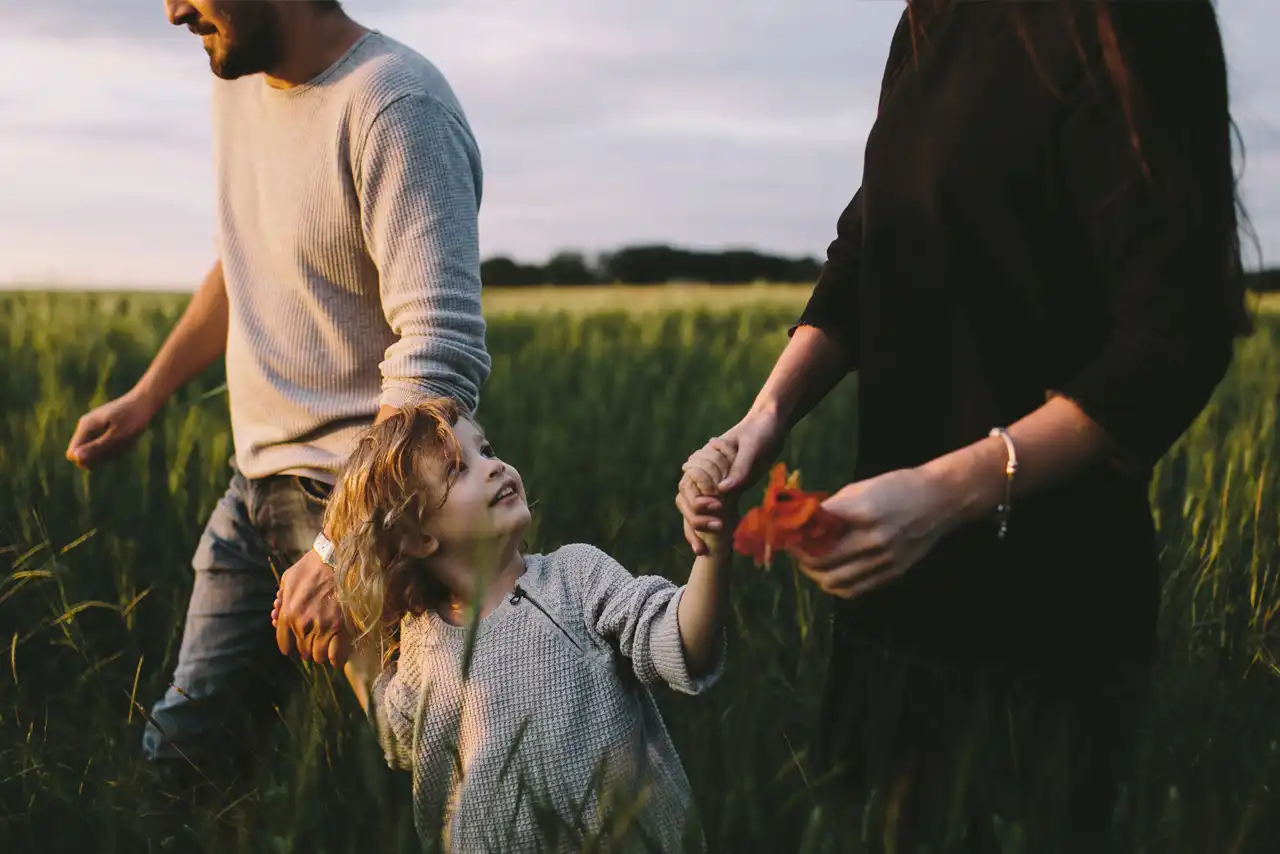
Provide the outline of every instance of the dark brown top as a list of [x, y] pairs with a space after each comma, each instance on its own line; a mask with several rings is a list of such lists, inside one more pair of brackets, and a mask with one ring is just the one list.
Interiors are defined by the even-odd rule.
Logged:
[[863, 185], [840, 218], [822, 275], [800, 320], [846, 340], [859, 377], [858, 479], [918, 464], [976, 441], [1032, 412], [1056, 391], [1076, 401], [1115, 440], [1119, 456], [1014, 506], [1008, 539], [998, 542], [993, 524], [972, 525], [946, 540], [900, 583], [853, 604], [853, 631], [934, 657], [1031, 667], [1093, 668], [1107, 662], [1145, 660], [1151, 655], [1158, 598], [1157, 558], [1147, 494], [1151, 468], [1201, 411], [1230, 362], [1235, 327], [1226, 283], [1234, 227], [1225, 62], [1212, 7], [1207, 1], [1112, 3], [1112, 14], [1135, 90], [1141, 160], [1134, 149], [1125, 115], [1101, 61], [1091, 3], [1080, 4], [1078, 44], [1058, 3], [959, 2], [938, 14], [913, 54], [906, 16], [893, 39], [877, 118], [867, 141]]

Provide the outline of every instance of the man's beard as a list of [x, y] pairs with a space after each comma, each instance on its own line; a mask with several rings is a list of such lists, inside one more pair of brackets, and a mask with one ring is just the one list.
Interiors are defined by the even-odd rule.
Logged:
[[225, 30], [214, 45], [206, 47], [212, 72], [220, 78], [229, 80], [266, 71], [276, 64], [279, 57], [280, 41], [278, 10], [270, 0], [240, 0], [226, 4]]

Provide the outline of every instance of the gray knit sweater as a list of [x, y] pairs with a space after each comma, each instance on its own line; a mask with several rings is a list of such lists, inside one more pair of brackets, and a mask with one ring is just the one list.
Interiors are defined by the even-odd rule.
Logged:
[[640, 803], [635, 839], [648, 838], [663, 852], [703, 850], [703, 837], [691, 815], [691, 788], [648, 687], [661, 681], [684, 693], [697, 694], [717, 681], [724, 665], [724, 637], [712, 672], [695, 681], [687, 671], [676, 614], [683, 589], [658, 576], [634, 576], [596, 547], [580, 544], [525, 558], [526, 571], [513, 594], [479, 623], [467, 680], [461, 674], [467, 628], [451, 625], [432, 612], [402, 620], [399, 657], [374, 681], [372, 711], [389, 764], [413, 772], [415, 822], [425, 842], [444, 838], [450, 851], [581, 851], [581, 841], [563, 837], [558, 850], [539, 829], [539, 811], [548, 807], [558, 827], [573, 826], [577, 814], [584, 834], [600, 826], [599, 816]]
[[352, 438], [374, 420], [379, 404], [397, 406], [427, 395], [452, 396], [473, 410], [490, 369], [482, 313], [477, 220], [482, 188], [481, 159], [463, 111], [444, 76], [423, 56], [377, 32], [370, 32], [330, 68], [305, 85], [285, 90], [271, 88], [260, 75], [215, 83], [213, 105], [218, 249], [230, 308], [226, 360], [231, 419], [238, 466], [249, 478], [284, 472], [305, 474], [331, 481], [350, 453]]

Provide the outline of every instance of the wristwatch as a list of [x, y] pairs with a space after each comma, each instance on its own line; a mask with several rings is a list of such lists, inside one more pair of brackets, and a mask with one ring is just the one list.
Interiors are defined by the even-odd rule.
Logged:
[[336, 568], [333, 557], [336, 548], [335, 544], [326, 537], [323, 532], [319, 532], [311, 548], [319, 555], [324, 564], [332, 568]]

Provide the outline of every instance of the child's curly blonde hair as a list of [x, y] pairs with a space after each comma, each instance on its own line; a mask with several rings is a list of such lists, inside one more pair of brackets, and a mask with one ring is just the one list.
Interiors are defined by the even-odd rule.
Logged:
[[444, 503], [461, 467], [462, 451], [453, 429], [464, 415], [454, 400], [440, 397], [405, 407], [365, 432], [347, 463], [325, 512], [325, 528], [336, 545], [336, 596], [362, 637], [380, 629], [380, 640], [391, 641], [400, 619], [408, 613], [420, 614], [444, 600], [449, 593], [422, 568], [420, 553], [425, 523]]

